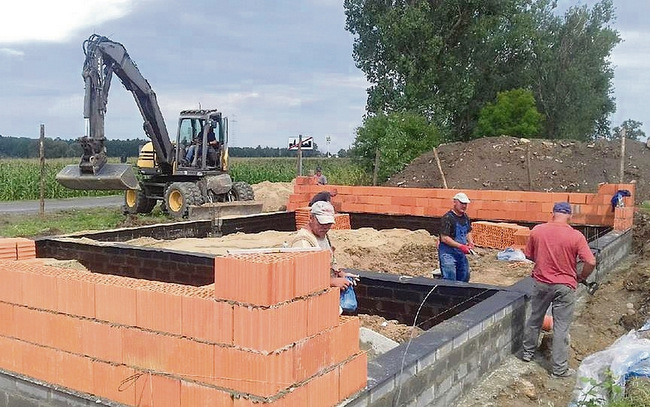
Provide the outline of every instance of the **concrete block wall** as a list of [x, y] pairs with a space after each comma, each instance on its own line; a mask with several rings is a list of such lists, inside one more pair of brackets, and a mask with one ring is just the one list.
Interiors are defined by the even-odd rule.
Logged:
[[[600, 184], [597, 193], [550, 192], [538, 192], [518, 191], [416, 188], [354, 186], [316, 185], [311, 177], [296, 177], [294, 192], [289, 198], [287, 209], [291, 211], [306, 205], [315, 194], [321, 191], [336, 188], [338, 193], [333, 199], [334, 207], [341, 212], [352, 212], [440, 217], [451, 208], [453, 196], [458, 192], [466, 192], [471, 200], [467, 213], [472, 219], [508, 221], [520, 223], [541, 223], [549, 220], [554, 202], [566, 201], [572, 204], [574, 214], [572, 220], [575, 225], [601, 225], [627, 227], [633, 213], [635, 184]], [[617, 218], [611, 206], [611, 198], [617, 191], [622, 189], [629, 190], [632, 196], [624, 198], [625, 207], [619, 216], [629, 222], [614, 223]]]
[[460, 314], [433, 327], [423, 334], [369, 362], [368, 375], [368, 387], [346, 406], [352, 407], [427, 406], [445, 407], [454, 405], [457, 399], [475, 385], [483, 375], [487, 374], [509, 356], [520, 349], [523, 338], [523, 326], [525, 319], [526, 302], [524, 293], [500, 291]]
[[323, 251], [222, 257], [215, 260], [215, 285], [197, 287], [86, 272], [43, 265], [40, 259], [21, 261], [0, 261], [0, 319], [0, 369], [69, 389], [93, 398], [131, 406], [269, 406], [292, 405], [331, 406], [364, 388], [367, 377], [367, 358], [359, 349], [359, 320], [355, 317], [338, 317], [338, 291], [328, 288], [329, 256]]

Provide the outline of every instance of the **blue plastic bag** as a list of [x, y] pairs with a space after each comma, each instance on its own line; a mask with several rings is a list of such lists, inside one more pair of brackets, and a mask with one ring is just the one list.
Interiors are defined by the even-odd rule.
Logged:
[[[350, 284], [345, 290], [341, 291], [340, 296], [340, 305], [343, 311], [352, 312], [356, 310], [358, 305], [355, 292], [352, 284]], [[349, 281], [353, 281], [353, 277], [346, 277]]]

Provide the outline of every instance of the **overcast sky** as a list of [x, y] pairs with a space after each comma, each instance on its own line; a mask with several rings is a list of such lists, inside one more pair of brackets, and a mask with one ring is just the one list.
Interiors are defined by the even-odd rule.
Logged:
[[[331, 136], [331, 153], [350, 146], [354, 138], [354, 129], [362, 123], [368, 84], [352, 59], [353, 37], [346, 31], [342, 0], [59, 0], [22, 0], [0, 2], [0, 135], [38, 137], [40, 123], [45, 124], [47, 137], [76, 138], [83, 135], [83, 81], [81, 75], [83, 61], [82, 42], [93, 33], [104, 35], [123, 44], [155, 91], [170, 133], [174, 132], [179, 111], [198, 107], [219, 109], [231, 118], [231, 146], [286, 146], [289, 138], [300, 134], [313, 136], [322, 151], [327, 151], [326, 137]], [[614, 126], [629, 118], [644, 122], [643, 131], [650, 132], [650, 118], [644, 102], [649, 91], [650, 36], [644, 20], [650, 10], [650, 1], [615, 0], [618, 18], [615, 24], [625, 41], [614, 50], [613, 61], [617, 67], [614, 83], [618, 110], [611, 120]], [[114, 77], [106, 120], [106, 136], [113, 139], [144, 138], [142, 120], [130, 93]], [[559, 0], [561, 8], [578, 2]]]

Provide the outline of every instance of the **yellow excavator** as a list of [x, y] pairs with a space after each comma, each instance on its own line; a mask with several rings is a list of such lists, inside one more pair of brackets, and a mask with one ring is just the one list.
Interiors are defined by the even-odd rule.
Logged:
[[[57, 181], [67, 188], [86, 190], [125, 190], [124, 211], [131, 214], [151, 212], [158, 201], [162, 201], [162, 208], [176, 218], [188, 217], [190, 206], [211, 203], [255, 200], [253, 190], [246, 182], [234, 182], [228, 173], [228, 119], [217, 110], [185, 110], [180, 112], [175, 143], [171, 141], [155, 94], [148, 82], [142, 75], [122, 44], [94, 33], [83, 45], [85, 60], [82, 76], [85, 82], [84, 114], [85, 122], [85, 135], [79, 139], [83, 152], [79, 165], [68, 165], [56, 175]], [[139, 176], [135, 175], [132, 165], [108, 163], [105, 146], [104, 121], [110, 85], [113, 73], [118, 77], [126, 89], [132, 93], [144, 121], [143, 128], [150, 141], [140, 149], [137, 165]]]

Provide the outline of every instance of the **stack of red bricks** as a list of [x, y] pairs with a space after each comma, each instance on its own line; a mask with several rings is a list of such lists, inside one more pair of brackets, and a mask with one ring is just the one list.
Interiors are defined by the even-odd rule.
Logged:
[[[301, 207], [295, 209], [296, 230], [299, 230], [308, 224], [310, 215], [310, 207]], [[335, 223], [331, 229], [340, 230], [347, 230], [351, 229], [349, 214], [336, 213], [334, 217], [335, 217]]]
[[359, 349], [359, 321], [357, 317], [340, 318], [338, 314], [339, 292], [329, 288], [329, 254], [323, 251], [220, 257], [215, 260], [216, 284], [202, 288], [46, 266], [32, 261], [0, 260], [0, 319], [0, 368], [59, 386], [132, 406], [286, 406], [333, 406], [365, 387], [367, 375], [367, 358]]
[[531, 229], [525, 227], [521, 227], [513, 234], [514, 242], [512, 247], [518, 249], [523, 250], [527, 243], [531, 233]]
[[503, 249], [517, 245], [521, 245], [521, 241], [525, 246], [526, 236], [525, 230], [529, 230], [528, 228], [520, 225], [509, 223], [496, 223], [484, 221], [472, 222], [472, 234], [474, 242], [477, 246], [498, 249]]
[[35, 242], [32, 240], [24, 238], [2, 238], [0, 241], [0, 260], [20, 260], [34, 258], [36, 255]]

